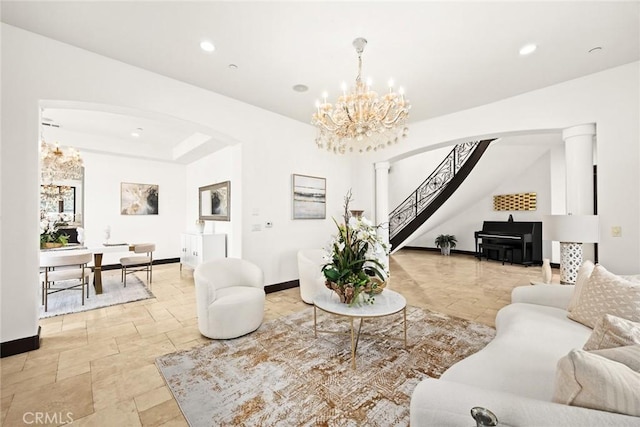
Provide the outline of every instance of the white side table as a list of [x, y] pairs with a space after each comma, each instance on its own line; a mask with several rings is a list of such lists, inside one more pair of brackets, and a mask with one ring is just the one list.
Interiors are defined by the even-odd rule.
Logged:
[[[358, 343], [363, 322], [365, 318], [372, 318], [388, 316], [396, 313], [403, 312], [404, 338], [390, 337], [385, 338], [403, 341], [406, 349], [407, 339], [406, 299], [400, 294], [391, 290], [386, 289], [380, 294], [375, 296], [375, 304], [356, 303], [353, 306], [340, 302], [338, 295], [333, 292], [322, 292], [316, 295], [314, 299], [314, 335], [317, 339], [317, 332], [334, 333], [340, 333], [335, 331], [321, 330], [317, 330], [317, 309], [340, 316], [348, 317], [350, 321], [351, 351], [352, 367], [356, 369], [356, 362], [355, 357]], [[360, 318], [360, 324], [356, 333], [354, 326], [354, 319]]]

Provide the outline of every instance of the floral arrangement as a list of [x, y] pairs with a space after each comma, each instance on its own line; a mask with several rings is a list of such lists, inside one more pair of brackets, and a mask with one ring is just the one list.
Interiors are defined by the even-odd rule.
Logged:
[[344, 223], [340, 224], [334, 219], [339, 233], [334, 236], [326, 252], [327, 263], [321, 268], [326, 280], [325, 285], [339, 295], [341, 301], [350, 305], [357, 301], [360, 294], [366, 294], [365, 302], [372, 304], [375, 300], [374, 295], [380, 291], [384, 285], [389, 273], [385, 265], [379, 259], [389, 254], [389, 246], [377, 235], [377, 230], [382, 225], [373, 225], [371, 221], [361, 216], [355, 217], [350, 214], [349, 205], [352, 195], [350, 190], [345, 197], [344, 210]]
[[68, 225], [69, 221], [64, 214], [58, 214], [55, 218], [51, 218], [47, 215], [41, 212], [40, 229], [40, 246], [44, 248], [48, 244], [57, 244], [63, 246], [68, 244], [69, 235], [63, 233], [59, 228]]

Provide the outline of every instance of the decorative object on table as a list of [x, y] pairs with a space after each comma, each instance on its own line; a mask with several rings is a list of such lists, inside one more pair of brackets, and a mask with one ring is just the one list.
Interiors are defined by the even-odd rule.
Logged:
[[548, 258], [544, 258], [546, 259], [543, 259], [542, 270], [542, 279], [543, 283], [548, 284], [550, 284], [552, 279], [552, 272], [550, 264], [550, 260]]
[[358, 219], [360, 219], [364, 213], [364, 210], [354, 210], [353, 208], [350, 212], [352, 216]]
[[560, 284], [574, 284], [576, 280], [578, 270], [582, 264], [583, 258], [583, 254], [582, 243], [597, 243], [599, 240], [599, 223], [597, 215], [547, 215], [543, 217], [543, 240], [560, 241]]
[[197, 220], [196, 223], [196, 228], [198, 232], [198, 233], [202, 234], [204, 231], [205, 225], [205, 221], [203, 220]]
[[230, 181], [227, 181], [201, 187], [199, 189], [199, 219], [202, 220], [225, 221], [230, 221]]
[[389, 254], [389, 247], [376, 232], [381, 225], [374, 225], [364, 217], [357, 218], [350, 215], [349, 208], [352, 194], [350, 190], [344, 198], [344, 211], [343, 218], [344, 222], [340, 224], [334, 219], [339, 233], [334, 236], [327, 251], [327, 259], [330, 261], [321, 268], [326, 280], [326, 286], [337, 293], [341, 302], [352, 304], [358, 301], [358, 297], [362, 294], [366, 294], [365, 303], [374, 303], [374, 294], [384, 287], [383, 283], [388, 279], [389, 273], [388, 269], [379, 259]]
[[79, 227], [76, 229], [77, 233], [77, 240], [80, 245], [83, 245], [85, 241], [85, 239], [84, 228], [80, 227]]
[[[349, 335], [326, 334], [313, 338], [313, 308], [308, 308], [281, 318], [267, 321], [255, 332], [231, 341], [218, 341], [157, 357], [156, 364], [177, 402], [189, 425], [314, 425], [405, 426], [409, 424], [411, 394], [418, 382], [429, 377], [438, 377], [450, 366], [483, 348], [495, 335], [495, 330], [489, 326], [409, 306], [407, 310], [407, 349], [402, 349], [401, 342], [390, 340], [373, 340], [358, 347], [357, 363], [361, 369], [348, 369], [350, 352], [336, 350], [337, 346], [350, 347]], [[402, 331], [403, 316], [391, 316], [363, 323], [362, 334], [378, 335], [382, 331]], [[349, 322], [337, 322], [332, 314], [318, 313], [318, 329], [334, 329], [348, 333]], [[283, 356], [283, 352], [296, 355], [295, 362]], [[468, 418], [469, 427], [475, 423]]]
[[316, 100], [316, 111], [313, 115], [312, 122], [318, 129], [318, 135], [316, 141], [317, 146], [337, 154], [343, 154], [347, 152], [365, 152], [374, 151], [396, 143], [407, 134], [408, 129], [406, 125], [410, 107], [409, 101], [405, 99], [403, 89], [399, 88], [398, 93], [393, 91], [393, 81], [389, 80], [389, 92], [380, 97], [375, 91], [371, 90], [371, 81], [363, 82], [361, 77], [362, 69], [362, 54], [367, 43], [365, 38], [356, 38], [352, 43], [358, 55], [358, 73], [356, 77], [355, 86], [347, 92], [347, 83], [342, 83], [342, 94], [338, 98], [334, 106], [327, 102], [328, 93], [324, 92], [322, 102]]
[[436, 237], [435, 241], [436, 247], [440, 248], [442, 256], [443, 255], [449, 256], [451, 248], [455, 248], [457, 243], [457, 238], [453, 235], [441, 234]]
[[159, 185], [150, 184], [124, 183], [121, 183], [121, 215], [158, 215], [159, 211], [158, 201], [159, 197]]
[[59, 214], [52, 218], [52, 216], [41, 211], [40, 230], [40, 247], [48, 249], [53, 248], [61, 247], [68, 244], [69, 236], [61, 228], [68, 225], [68, 220], [65, 216], [65, 214]]
[[511, 194], [501, 195], [497, 195], [493, 196], [493, 207], [494, 211], [535, 211], [537, 208], [537, 193], [533, 192], [528, 193]]
[[111, 229], [110, 225], [107, 225], [104, 230], [104, 244], [108, 246], [109, 242], [111, 235]]
[[292, 174], [292, 197], [293, 219], [326, 219], [326, 179], [322, 178], [304, 175]]

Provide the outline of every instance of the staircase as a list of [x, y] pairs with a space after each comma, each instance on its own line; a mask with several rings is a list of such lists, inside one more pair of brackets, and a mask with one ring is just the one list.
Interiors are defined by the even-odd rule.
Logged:
[[440, 164], [420, 186], [395, 209], [389, 215], [390, 241], [392, 248], [397, 248], [408, 238], [443, 205], [464, 181], [478, 162], [490, 144], [494, 139], [464, 143], [456, 145]]

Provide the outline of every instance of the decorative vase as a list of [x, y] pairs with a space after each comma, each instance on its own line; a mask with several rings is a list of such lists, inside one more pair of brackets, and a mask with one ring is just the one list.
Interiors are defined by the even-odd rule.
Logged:
[[199, 220], [197, 221], [196, 222], [196, 227], [199, 234], [202, 234], [204, 231], [205, 226], [205, 222], [203, 220]]
[[360, 219], [362, 216], [364, 212], [364, 210], [350, 210], [351, 215], [357, 219]]
[[447, 256], [451, 255], [450, 254], [450, 246], [448, 245], [443, 245], [445, 246], [441, 246], [441, 254]]
[[62, 247], [63, 245], [62, 243], [56, 242], [46, 242], [44, 243], [43, 244], [43, 248], [47, 249], [58, 248]]
[[341, 287], [336, 283], [328, 281], [326, 281], [325, 284], [328, 288], [334, 291], [338, 295], [341, 302], [347, 304], [351, 304], [356, 296], [355, 287], [351, 284], [346, 284]]
[[552, 272], [549, 259], [545, 258], [544, 260], [543, 258], [542, 271], [542, 279], [543, 283], [547, 284], [551, 283], [552, 277]]
[[364, 291], [369, 294], [376, 295], [377, 295], [383, 292], [383, 291], [386, 286], [386, 281], [382, 280], [377, 277], [372, 277], [370, 282]]

